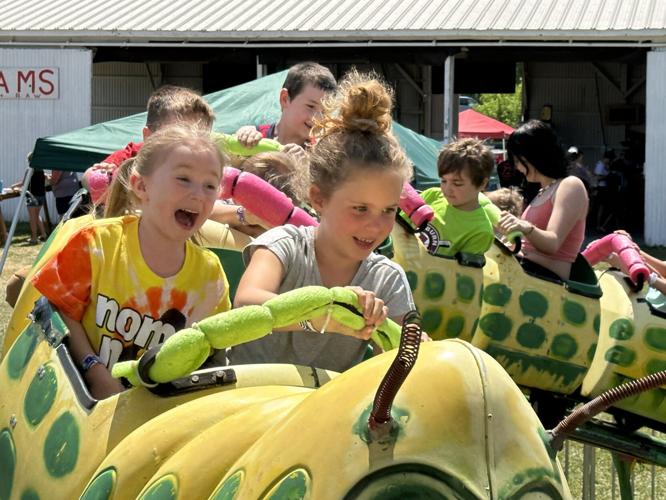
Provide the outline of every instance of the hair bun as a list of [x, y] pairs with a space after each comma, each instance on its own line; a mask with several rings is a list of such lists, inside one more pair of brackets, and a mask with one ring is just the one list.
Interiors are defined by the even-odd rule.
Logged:
[[382, 82], [376, 73], [361, 74], [355, 69], [348, 73], [340, 84], [336, 95], [329, 98], [324, 104], [324, 115], [317, 121], [314, 132], [320, 136], [339, 132], [365, 132], [375, 134], [384, 134], [390, 132], [392, 120], [393, 92], [387, 85]]
[[374, 120], [366, 118], [350, 118], [346, 123], [348, 130], [356, 130], [364, 132], [378, 133], [381, 131], [380, 126], [378, 122]]

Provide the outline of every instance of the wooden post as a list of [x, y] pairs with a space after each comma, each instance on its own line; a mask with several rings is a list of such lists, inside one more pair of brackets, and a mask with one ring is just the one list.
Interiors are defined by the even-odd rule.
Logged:
[[633, 467], [635, 463], [635, 459], [616, 453], [612, 453], [613, 463], [617, 474], [620, 492], [620, 496], [621, 500], [633, 500], [634, 496], [631, 481]]

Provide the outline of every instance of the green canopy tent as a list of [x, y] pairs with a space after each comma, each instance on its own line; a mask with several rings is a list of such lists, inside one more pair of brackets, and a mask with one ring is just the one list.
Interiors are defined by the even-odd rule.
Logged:
[[[102, 123], [59, 135], [37, 139], [29, 165], [34, 168], [48, 170], [73, 170], [82, 172], [94, 163], [104, 158], [110, 153], [123, 148], [130, 141], [141, 141], [141, 129], [145, 124], [145, 112]], [[271, 123], [277, 121], [280, 115], [278, 95], [286, 76], [286, 70], [247, 83], [203, 96], [215, 111], [216, 119], [214, 129], [219, 132], [233, 133], [241, 126], [251, 124]], [[439, 184], [436, 168], [436, 159], [440, 146], [439, 142], [421, 135], [395, 122], [393, 131], [414, 165], [414, 184], [420, 189]]]

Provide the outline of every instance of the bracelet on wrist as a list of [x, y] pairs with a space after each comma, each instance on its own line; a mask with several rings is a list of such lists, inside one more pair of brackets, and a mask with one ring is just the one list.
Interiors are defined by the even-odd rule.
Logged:
[[87, 354], [81, 362], [81, 367], [82, 373], [86, 373], [88, 371], [94, 366], [98, 364], [102, 364], [102, 360], [95, 354]]
[[318, 332], [314, 327], [310, 320], [305, 320], [298, 323], [299, 327], [305, 332], [318, 333]]
[[236, 212], [238, 220], [241, 225], [248, 225], [245, 214], [245, 209], [243, 206], [239, 206], [236, 210]]
[[523, 234], [526, 236], [530, 235], [534, 230], [535, 227], [533, 223], [532, 225], [530, 222], [530, 225], [527, 231], [526, 230]]

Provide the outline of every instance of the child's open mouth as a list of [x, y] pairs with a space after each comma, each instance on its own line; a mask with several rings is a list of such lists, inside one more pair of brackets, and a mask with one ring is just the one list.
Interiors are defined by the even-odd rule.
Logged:
[[193, 228], [196, 222], [198, 216], [198, 212], [193, 211], [186, 209], [180, 209], [175, 212], [175, 218], [178, 224], [189, 230]]
[[355, 243], [360, 247], [365, 250], [372, 250], [373, 248], [374, 240], [366, 239], [355, 237], [353, 237]]

